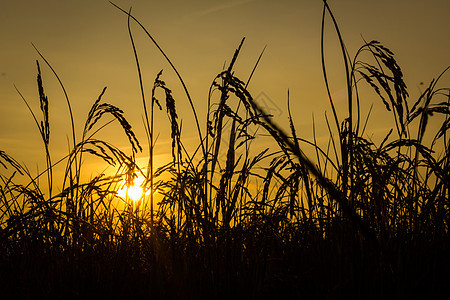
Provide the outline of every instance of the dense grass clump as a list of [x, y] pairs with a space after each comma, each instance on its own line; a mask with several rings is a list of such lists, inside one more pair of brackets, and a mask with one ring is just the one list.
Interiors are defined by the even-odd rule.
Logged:
[[[4, 151], [0, 151], [0, 234], [0, 294], [6, 298], [34, 298], [41, 295], [50, 298], [112, 298], [209, 299], [314, 299], [435, 297], [446, 291], [450, 271], [449, 208], [450, 156], [448, 131], [450, 122], [450, 89], [438, 87], [442, 76], [432, 81], [416, 101], [409, 98], [401, 69], [390, 50], [377, 41], [366, 42], [350, 59], [333, 15], [325, 1], [323, 19], [330, 15], [340, 41], [346, 74], [348, 113], [342, 116], [337, 115], [329, 88], [325, 62], [323, 70], [333, 116], [328, 125], [330, 137], [326, 148], [298, 136], [289, 110], [289, 132], [278, 126], [275, 120], [256, 104], [248, 88], [250, 79], [243, 81], [235, 76], [233, 69], [244, 41], [237, 48], [228, 67], [219, 73], [212, 82], [207, 103], [206, 123], [202, 132], [192, 100], [181, 76], [150, 34], [130, 13], [122, 10], [128, 17], [129, 34], [139, 74], [149, 157], [147, 167], [137, 166], [135, 157], [143, 148], [121, 109], [104, 101], [106, 88], [102, 90], [89, 112], [80, 139], [73, 125], [69, 154], [56, 162], [49, 151], [51, 125], [48, 116], [49, 101], [46, 95], [39, 63], [37, 80], [42, 118], [30, 110], [42, 137], [47, 165], [44, 172], [35, 175]], [[139, 62], [130, 25], [131, 21], [136, 22], [160, 50], [178, 76], [193, 110], [199, 142], [196, 152], [189, 152], [183, 143], [175, 100], [160, 71], [153, 83], [150, 100], [145, 97]], [[392, 116], [395, 124], [379, 145], [365, 137], [365, 120], [361, 118], [358, 86], [368, 84]], [[170, 123], [172, 160], [157, 170], [154, 166], [154, 108], [165, 109]], [[117, 122], [131, 145], [129, 154], [97, 136], [100, 130], [112, 122]], [[114, 176], [102, 174], [86, 181], [81, 176], [84, 156], [95, 156], [116, 170]], [[142, 189], [149, 192], [136, 201], [117, 193], [124, 181], [130, 187], [138, 174], [144, 178]], [[261, 137], [260, 132], [271, 137], [274, 146], [258, 151], [252, 147]], [[435, 133], [427, 126], [437, 114], [444, 121]], [[63, 179], [55, 183], [54, 167], [66, 163]], [[315, 158], [306, 157], [304, 147], [313, 147]], [[72, 124], [73, 120], [69, 98], [65, 93]], [[165, 99], [157, 99], [158, 91], [162, 91]]]

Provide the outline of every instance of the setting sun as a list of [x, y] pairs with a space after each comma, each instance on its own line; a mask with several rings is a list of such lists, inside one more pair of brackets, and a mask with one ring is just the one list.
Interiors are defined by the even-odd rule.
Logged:
[[145, 182], [145, 178], [141, 177], [143, 176], [138, 176], [131, 185], [127, 186], [125, 182], [121, 189], [117, 191], [117, 195], [123, 198], [127, 198], [128, 197], [134, 201], [136, 201], [140, 200], [143, 195], [147, 195], [150, 194], [150, 190], [145, 190], [143, 186]]

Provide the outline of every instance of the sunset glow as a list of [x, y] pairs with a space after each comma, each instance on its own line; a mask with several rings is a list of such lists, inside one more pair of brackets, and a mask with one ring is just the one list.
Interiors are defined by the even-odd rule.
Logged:
[[116, 0], [106, 1], [0, 1], [0, 246], [0, 300], [33, 298], [128, 299], [411, 299], [450, 299], [450, 77], [449, 0], [411, 1], [275, 1], [271, 0], [173, 1]]

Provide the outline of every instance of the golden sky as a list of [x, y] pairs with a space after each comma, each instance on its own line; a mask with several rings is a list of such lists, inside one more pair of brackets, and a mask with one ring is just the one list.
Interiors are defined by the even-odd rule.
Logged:
[[[214, 77], [231, 58], [242, 37], [247, 37], [236, 67], [236, 75], [245, 81], [262, 49], [267, 45], [266, 51], [249, 88], [254, 96], [262, 93], [269, 98], [268, 108], [274, 110], [279, 124], [287, 125], [286, 96], [290, 88], [292, 111], [299, 135], [311, 136], [313, 113], [319, 128], [324, 128], [324, 110], [329, 111], [320, 60], [320, 37], [322, 10], [323, 6], [320, 0], [293, 1], [289, 0], [178, 1], [117, 0], [112, 1], [126, 10], [132, 6], [132, 12], [153, 35], [180, 71], [192, 95], [201, 123], [205, 120], [205, 112], [208, 89]], [[79, 137], [90, 106], [105, 86], [109, 87], [103, 99], [122, 108], [144, 143], [145, 137], [141, 119], [142, 111], [136, 68], [127, 30], [127, 17], [105, 0], [0, 0], [0, 149], [33, 168], [37, 161], [44, 158], [43, 146], [32, 118], [14, 87], [15, 85], [39, 114], [39, 101], [36, 84], [36, 60], [38, 56], [30, 43], [34, 43], [59, 74], [68, 92], [75, 115], [77, 133]], [[335, 0], [329, 3], [338, 21], [350, 55], [354, 54], [364, 40], [377, 39], [394, 52], [403, 70], [412, 100], [419, 94], [420, 82], [428, 83], [450, 64], [450, 47], [448, 14], [450, 7], [449, 0], [410, 1], [406, 0], [379, 0], [375, 1]], [[155, 77], [159, 70], [164, 69], [163, 78], [174, 92], [179, 116], [183, 121], [184, 142], [195, 139], [192, 115], [187, 101], [173, 72], [158, 51], [137, 26], [132, 26], [142, 65], [148, 96]], [[68, 113], [62, 92], [48, 68], [41, 62], [45, 90], [50, 102], [51, 147], [57, 158], [67, 153], [67, 137], [70, 133]], [[332, 91], [336, 95], [338, 110], [345, 110], [345, 101], [338, 102], [344, 88], [342, 61], [331, 23], [327, 21], [326, 52]], [[377, 101], [370, 124], [373, 131], [394, 125], [382, 115], [383, 105]], [[161, 133], [155, 153], [167, 154], [168, 138], [167, 123], [157, 122], [156, 131]], [[106, 135], [106, 139], [125, 145], [125, 140]], [[367, 103], [362, 105], [366, 113], [374, 98], [367, 97]], [[165, 118], [165, 113], [161, 112], [161, 120]]]

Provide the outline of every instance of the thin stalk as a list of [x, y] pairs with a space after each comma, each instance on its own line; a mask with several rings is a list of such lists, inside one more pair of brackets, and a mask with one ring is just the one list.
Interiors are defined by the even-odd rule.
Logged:
[[128, 13], [127, 23], [128, 31], [133, 50], [134, 55], [136, 63], [138, 73], [141, 96], [142, 101], [144, 110], [145, 122], [144, 121], [146, 131], [149, 134], [147, 135], [149, 146], [149, 162], [147, 170], [147, 180], [150, 176], [150, 211], [151, 209], [150, 222], [152, 228], [153, 226], [153, 187], [153, 125], [153, 117], [154, 103], [153, 98], [151, 104], [151, 111], [150, 122], [149, 120], [148, 113], [145, 96], [143, 83], [141, 70], [139, 60], [132, 33], [130, 24], [131, 16], [131, 7]]
[[[32, 45], [35, 50], [38, 54], [44, 61], [53, 73], [57, 80], [64, 94], [68, 108], [70, 119], [71, 124], [71, 128], [73, 147], [75, 147], [76, 143], [75, 127], [73, 114], [69, 98], [65, 88], [60, 78], [57, 73], [51, 65], [47, 60], [41, 53], [33, 43], [32, 44]], [[75, 174], [76, 178], [75, 182], [77, 186], [79, 183], [80, 178], [80, 174]], [[74, 199], [78, 198], [78, 188], [76, 194], [77, 195], [71, 195], [71, 198]], [[75, 156], [74, 162], [73, 162], [76, 167], [77, 165], [77, 159]], [[71, 180], [70, 181], [72, 185], [73, 183], [72, 171], [70, 172], [71, 176]], [[70, 164], [69, 168], [73, 168]]]
[[192, 99], [185, 83], [180, 74], [172, 62], [165, 53], [156, 41], [144, 26], [132, 15], [115, 4], [110, 1], [111, 4], [118, 9], [129, 16], [132, 19], [143, 29], [146, 34], [151, 40], [167, 61], [176, 74], [180, 81], [187, 97], [193, 113], [200, 142], [204, 157], [206, 157], [206, 151], [197, 115]]

